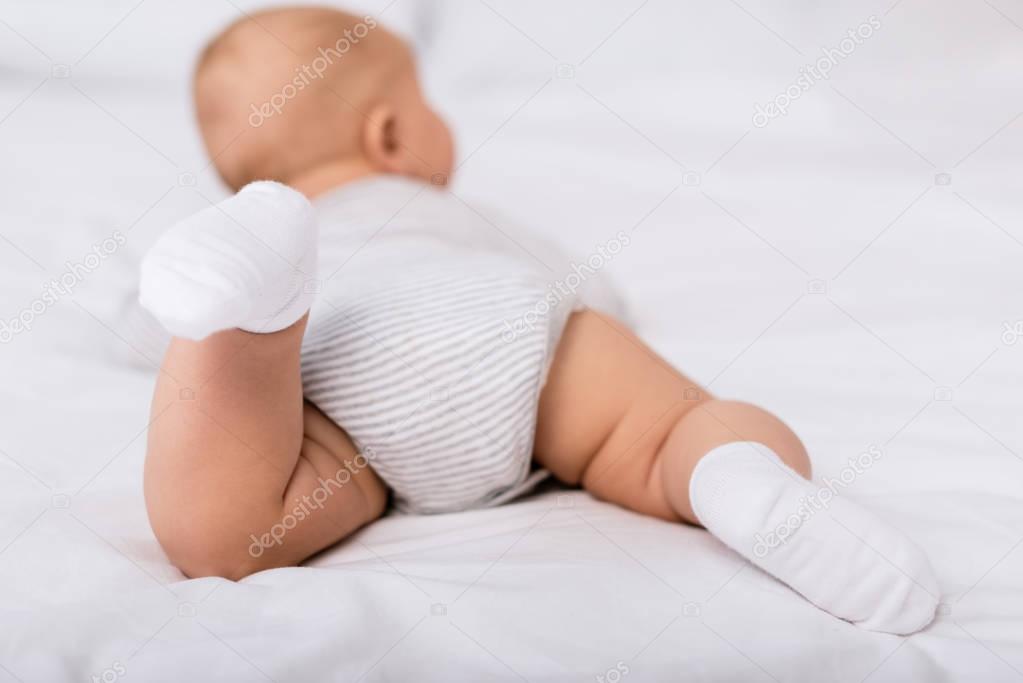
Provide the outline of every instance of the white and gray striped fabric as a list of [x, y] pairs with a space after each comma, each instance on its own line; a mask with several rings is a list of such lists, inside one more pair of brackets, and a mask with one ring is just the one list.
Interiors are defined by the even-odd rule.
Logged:
[[[319, 268], [321, 286], [303, 344], [302, 370], [305, 395], [349, 434], [377, 472], [393, 490], [395, 506], [409, 512], [436, 513], [497, 505], [528, 491], [548, 473], [530, 468], [539, 394], [568, 315], [585, 305], [625, 319], [626, 313], [617, 294], [603, 277], [585, 277], [566, 291], [567, 273], [580, 272], [553, 243], [534, 233], [520, 231], [449, 194], [411, 180], [382, 176], [341, 187], [314, 202], [320, 223]], [[137, 290], [126, 300], [117, 325], [133, 350], [132, 358], [158, 363], [170, 341], [170, 335], [137, 302]]]
[[350, 185], [316, 202], [321, 232], [320, 291], [303, 345], [302, 368], [305, 396], [345, 430], [393, 492], [395, 506], [412, 513], [439, 513], [496, 505], [524, 492], [545, 474], [531, 469], [538, 397], [565, 321], [578, 302], [572, 294], [553, 296], [542, 254], [532, 253], [449, 194], [403, 180], [379, 179]]

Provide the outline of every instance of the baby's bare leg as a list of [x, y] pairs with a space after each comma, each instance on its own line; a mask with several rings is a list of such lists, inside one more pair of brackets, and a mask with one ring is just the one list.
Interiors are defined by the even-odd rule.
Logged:
[[296, 324], [273, 334], [254, 334], [237, 330], [226, 330], [196, 342], [175, 338], [166, 356], [153, 401], [154, 415], [169, 406], [151, 425], [145, 469], [145, 496], [151, 525], [172, 562], [190, 577], [213, 575], [236, 579], [262, 569], [296, 564], [334, 543], [383, 513], [387, 493], [382, 483], [359, 455], [346, 434], [313, 406], [303, 403], [299, 361], [302, 335], [306, 324], [305, 316]]
[[564, 482], [579, 483], [597, 497], [660, 518], [702, 524], [720, 540], [828, 612], [873, 630], [904, 634], [923, 628], [932, 620], [940, 593], [926, 555], [900, 532], [855, 503], [830, 491], [830, 497], [807, 481], [811, 464], [799, 439], [780, 420], [752, 405], [715, 399], [666, 364], [621, 324], [590, 311], [571, 316], [540, 400], [535, 458]]
[[535, 458], [562, 481], [581, 485], [597, 497], [643, 513], [667, 519], [699, 524], [690, 505], [688, 483], [698, 461], [717, 446], [738, 441], [753, 441], [769, 446], [785, 463], [805, 477], [810, 476], [810, 462], [802, 444], [789, 428], [768, 412], [748, 404], [717, 399], [669, 365], [618, 321], [588, 310], [570, 317], [541, 397]]

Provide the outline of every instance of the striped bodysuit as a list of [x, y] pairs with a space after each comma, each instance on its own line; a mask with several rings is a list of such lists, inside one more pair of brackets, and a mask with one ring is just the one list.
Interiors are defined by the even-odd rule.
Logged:
[[527, 246], [520, 235], [512, 236], [451, 194], [400, 178], [379, 178], [350, 184], [315, 201], [320, 227], [320, 289], [303, 345], [302, 372], [305, 397], [345, 430], [393, 492], [397, 508], [416, 513], [439, 513], [496, 505], [525, 491], [545, 474], [531, 468], [539, 393], [568, 315], [580, 305], [573, 291], [552, 296], [550, 281], [558, 274], [547, 264], [557, 259], [548, 247]]

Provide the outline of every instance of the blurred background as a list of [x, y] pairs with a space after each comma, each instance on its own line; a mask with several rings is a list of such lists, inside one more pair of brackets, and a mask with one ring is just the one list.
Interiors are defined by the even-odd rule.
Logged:
[[[1015, 0], [891, 0], [848, 3], [807, 1], [374, 0], [346, 3], [406, 36], [415, 45], [429, 95], [456, 131], [460, 163], [451, 188], [481, 216], [481, 229], [501, 229], [507, 220], [541, 231], [580, 261], [621, 230], [633, 240], [600, 274], [621, 289], [639, 333], [672, 362], [719, 394], [760, 402], [789, 420], [809, 445], [819, 475], [825, 477], [874, 444], [887, 454], [855, 488], [929, 548], [949, 589], [962, 591], [985, 575], [1015, 587], [1016, 603], [1002, 608], [997, 590], [983, 608], [1018, 617], [1023, 553], [1011, 553], [1023, 531], [1023, 429], [1019, 420], [1023, 357], [1023, 6]], [[267, 4], [242, 0], [108, 0], [96, 3], [0, 0], [0, 322], [0, 588], [1, 602], [19, 610], [63, 603], [127, 580], [93, 546], [111, 545], [158, 576], [164, 561], [146, 525], [140, 482], [149, 393], [158, 360], [139, 345], [123, 315], [140, 256], [166, 226], [226, 195], [201, 146], [192, 114], [189, 79], [197, 52], [224, 25]], [[1023, 635], [945, 664], [954, 671], [990, 670], [991, 680], [1023, 668]], [[44, 299], [47, 283], [75, 270], [73, 291]], [[83, 578], [67, 578], [68, 558], [93, 564]], [[945, 498], [950, 489], [970, 492], [953, 506]]]

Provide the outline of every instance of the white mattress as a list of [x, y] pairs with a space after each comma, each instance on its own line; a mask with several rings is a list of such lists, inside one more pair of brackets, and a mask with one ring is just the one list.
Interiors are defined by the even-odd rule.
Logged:
[[[844, 490], [919, 541], [938, 569], [944, 603], [937, 623], [909, 639], [867, 633], [819, 611], [699, 530], [657, 522], [595, 501], [580, 491], [549, 490], [501, 509], [427, 518], [388, 517], [302, 567], [265, 572], [235, 584], [217, 579], [185, 580], [165, 559], [146, 522], [140, 481], [153, 371], [134, 367], [115, 313], [139, 255], [167, 224], [205, 205], [186, 173], [209, 198], [223, 196], [198, 144], [187, 101], [188, 61], [206, 35], [238, 13], [230, 2], [126, 0], [98, 5], [51, 1], [0, 5], [0, 318], [9, 321], [41, 294], [41, 286], [118, 229], [128, 243], [0, 350], [0, 681], [116, 680], [530, 680], [1006, 681], [1023, 679], [1023, 345], [1003, 331], [1023, 319], [1023, 202], [1019, 162], [1023, 147], [1023, 8], [1006, 0], [978, 3], [913, 0], [853, 3], [681, 2], [397, 1], [382, 14], [421, 44], [426, 83], [457, 131], [464, 163], [453, 190], [489, 218], [487, 205], [547, 233], [581, 258], [620, 229], [633, 241], [602, 273], [620, 284], [641, 333], [667, 358], [721, 394], [761, 402], [789, 420], [809, 445], [818, 476], [838, 476], [847, 459], [877, 445], [884, 455]], [[799, 69], [875, 13], [882, 28], [767, 127], [752, 126], [753, 104], [770, 100], [799, 76]]]

